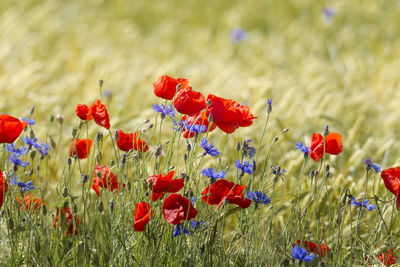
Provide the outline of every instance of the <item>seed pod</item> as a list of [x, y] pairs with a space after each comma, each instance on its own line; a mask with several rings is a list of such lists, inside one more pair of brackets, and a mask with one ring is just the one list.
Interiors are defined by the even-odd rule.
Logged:
[[63, 125], [63, 123], [64, 119], [62, 115], [58, 113], [55, 118], [57, 122], [61, 125]]
[[42, 205], [42, 212], [43, 216], [46, 216], [47, 212], [47, 210], [46, 205]]
[[64, 186], [62, 191], [62, 195], [63, 197], [67, 197], [68, 195], [68, 190], [66, 186]]

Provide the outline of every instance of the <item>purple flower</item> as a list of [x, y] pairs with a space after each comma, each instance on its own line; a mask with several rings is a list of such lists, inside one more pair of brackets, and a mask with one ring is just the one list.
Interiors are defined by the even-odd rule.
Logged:
[[268, 99], [267, 103], [268, 103], [267, 111], [269, 114], [272, 110], [272, 99]]
[[330, 22], [334, 16], [336, 16], [337, 13], [335, 9], [327, 7], [325, 7], [324, 6], [323, 11], [324, 18], [326, 22]]
[[203, 155], [207, 155], [208, 154], [212, 156], [217, 156], [221, 154], [222, 153], [218, 152], [218, 149], [214, 147], [214, 145], [210, 143], [211, 144], [208, 144], [208, 140], [205, 138], [203, 138], [200, 144], [201, 148], [203, 148], [205, 150], [203, 154]]
[[244, 30], [240, 28], [235, 28], [230, 32], [230, 36], [233, 44], [238, 44], [240, 42], [247, 40], [248, 36], [248, 33]]
[[242, 164], [240, 160], [237, 160], [235, 163], [236, 168], [240, 170], [244, 173], [252, 174], [253, 170], [253, 166], [250, 162], [246, 161], [245, 160]]
[[28, 125], [34, 125], [35, 124], [35, 120], [23, 117], [21, 120], [27, 122]]
[[248, 191], [247, 194], [247, 198], [252, 200], [253, 201], [257, 203], [261, 203], [265, 205], [267, 205], [271, 203], [271, 201], [269, 197], [264, 193], [260, 191], [253, 191], [255, 192]]
[[364, 207], [368, 209], [369, 211], [373, 211], [376, 207], [375, 208], [375, 204], [369, 204], [369, 200], [368, 199], [364, 199], [361, 203], [361, 201], [357, 201], [353, 196], [351, 203], [350, 204], [357, 207]]
[[189, 131], [189, 133], [203, 133], [207, 131], [207, 127], [204, 125], [196, 124], [192, 124], [190, 123], [185, 125], [185, 129]]
[[270, 164], [271, 171], [275, 176], [275, 178], [279, 178], [280, 177], [283, 182], [284, 173], [288, 172], [287, 171], [286, 169], [281, 169], [281, 167], [279, 166], [274, 167], [271, 165]]
[[36, 187], [34, 185], [33, 187], [33, 182], [31, 181], [29, 181], [25, 183], [21, 182], [17, 182], [17, 186], [21, 187], [20, 188], [20, 191], [21, 193], [25, 191], [28, 192]]
[[306, 249], [302, 248], [297, 245], [292, 248], [292, 257], [295, 259], [299, 260], [300, 262], [302, 261], [306, 262], [310, 262], [314, 260], [315, 256], [313, 253], [309, 253]]
[[368, 171], [369, 171], [373, 169], [374, 169], [376, 173], [380, 172], [381, 171], [381, 167], [376, 163], [372, 162], [372, 159], [371, 158], [368, 158], [362, 162], [366, 165], [367, 172]]
[[182, 232], [185, 234], [190, 234], [190, 231], [184, 227], [180, 224], [179, 225], [175, 225], [173, 233], [174, 238], [175, 237], [179, 236], [183, 233]]
[[210, 168], [206, 169], [206, 168], [201, 171], [201, 173], [202, 175], [208, 177], [212, 179], [224, 179], [226, 175], [226, 172], [224, 171], [217, 172], [214, 168]]
[[297, 149], [306, 154], [308, 154], [310, 150], [310, 149], [301, 142], [296, 142], [296, 149]]
[[163, 105], [159, 105], [155, 104], [154, 103], [153, 108], [156, 112], [160, 112], [162, 117], [169, 116], [172, 120], [175, 116], [176, 111], [175, 108], [171, 105], [170, 104], [167, 108], [163, 103]]

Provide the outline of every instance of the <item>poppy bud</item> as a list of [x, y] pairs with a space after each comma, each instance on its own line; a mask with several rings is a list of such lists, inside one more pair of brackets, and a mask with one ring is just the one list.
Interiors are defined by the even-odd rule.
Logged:
[[101, 211], [102, 213], [104, 209], [103, 204], [101, 200], [97, 200], [96, 203], [97, 210], [101, 213]]
[[52, 122], [54, 121], [54, 115], [50, 115], [50, 120], [49, 118], [50, 122]]
[[72, 131], [72, 135], [75, 139], [77, 135], [77, 131], [79, 131], [75, 128], [73, 128]]
[[187, 147], [186, 148], [189, 153], [191, 151], [191, 147], [190, 143], [187, 143]]
[[62, 115], [58, 113], [55, 118], [57, 122], [61, 125], [63, 125], [63, 123], [64, 119]]
[[150, 121], [151, 120], [147, 119], [142, 123], [146, 124], [150, 122]]
[[325, 174], [325, 179], [329, 178], [330, 174], [331, 173], [327, 172]]
[[241, 145], [239, 141], [238, 140], [236, 147], [236, 151], [240, 151], [241, 149]]
[[103, 87], [104, 81], [103, 80], [99, 80], [99, 88], [101, 89]]
[[82, 181], [83, 185], [84, 184], [88, 181], [89, 177], [87, 174], [83, 174], [81, 175]]
[[119, 138], [118, 134], [118, 131], [115, 131], [115, 139], [117, 142]]
[[31, 116], [33, 114], [35, 110], [35, 106], [33, 105], [29, 113]]
[[67, 164], [70, 166], [72, 163], [72, 162], [71, 158], [68, 158]]
[[326, 172], [329, 172], [330, 170], [330, 165], [328, 163], [326, 166]]
[[284, 128], [283, 133], [287, 133], [289, 130], [288, 128]]
[[69, 203], [70, 202], [66, 201], [63, 203], [63, 207], [64, 209], [68, 207]]
[[36, 171], [39, 171], [40, 170], [40, 166], [38, 164], [36, 167]]
[[149, 196], [149, 192], [146, 191], [145, 194], [146, 198], [147, 197]]
[[66, 186], [64, 186], [62, 191], [62, 195], [63, 197], [67, 197], [68, 195], [68, 190]]
[[280, 138], [276, 137], [273, 139], [273, 143], [277, 142], [279, 139]]
[[13, 230], [14, 228], [14, 222], [12, 218], [9, 218], [8, 221], [8, 226], [9, 230]]
[[29, 152], [29, 155], [33, 161], [34, 157], [35, 159], [36, 154], [36, 150], [32, 150]]
[[[35, 136], [33, 130], [30, 130], [29, 135], [32, 140]], [[27, 129], [26, 127], [25, 129]]]
[[186, 161], [188, 157], [186, 153], [185, 153], [183, 157], [183, 158], [186, 164]]
[[153, 128], [154, 124], [150, 124], [148, 127], [148, 129], [149, 129]]
[[47, 214], [47, 210], [46, 205], [42, 205], [42, 212], [43, 216], [46, 216]]

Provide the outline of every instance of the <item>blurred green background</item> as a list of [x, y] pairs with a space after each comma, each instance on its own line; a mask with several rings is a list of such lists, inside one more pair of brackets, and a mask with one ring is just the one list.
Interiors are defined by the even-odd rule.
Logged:
[[[238, 129], [229, 141], [233, 148], [237, 141], [250, 138], [257, 141], [265, 121], [267, 98], [273, 98], [272, 127], [266, 138], [271, 139], [285, 128], [290, 129], [273, 149], [272, 164], [288, 168], [288, 181], [294, 181], [302, 161], [302, 155], [294, 149], [295, 141], [299, 140], [309, 144], [312, 132], [322, 132], [327, 123], [332, 131], [343, 134], [344, 153], [331, 159], [333, 182], [361, 192], [363, 182], [362, 161], [368, 156], [386, 168], [400, 163], [400, 109], [399, 12], [399, 1], [309, 1], [303, 0], [283, 1], [279, 0], [261, 1], [252, 0], [206, 1], [185, 1], [181, 0], [161, 1], [104, 1], [98, 0], [76, 1], [20, 1], [2, 0], [0, 4], [0, 75], [0, 111], [19, 117], [26, 116], [33, 104], [37, 107], [33, 117], [38, 122], [34, 129], [44, 138], [45, 134], [54, 135], [57, 131], [48, 128], [48, 120], [51, 114], [61, 113], [65, 118], [63, 133], [68, 144], [72, 126], [76, 127], [78, 119], [75, 115], [75, 106], [80, 103], [90, 104], [99, 97], [98, 80], [104, 79], [104, 90], [111, 91], [111, 98], [105, 99], [113, 128], [131, 129], [147, 118], [154, 120], [153, 103], [163, 103], [153, 95], [152, 82], [164, 74], [188, 79], [192, 87], [205, 95], [211, 93], [249, 105], [253, 114], [259, 117], [252, 127]], [[235, 45], [231, 42], [230, 33], [237, 26], [247, 31], [248, 39]], [[328, 19], [323, 8], [334, 11], [335, 15]], [[92, 135], [99, 129], [92, 125]], [[214, 137], [222, 133], [214, 131]]]

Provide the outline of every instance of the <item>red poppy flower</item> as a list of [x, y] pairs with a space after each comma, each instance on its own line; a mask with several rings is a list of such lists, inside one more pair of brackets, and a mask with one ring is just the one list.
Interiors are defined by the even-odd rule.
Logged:
[[[96, 164], [95, 169], [95, 176], [93, 180], [93, 184], [92, 187], [99, 197], [100, 194], [99, 189], [101, 187], [108, 189], [110, 191], [118, 190], [120, 185], [119, 184], [117, 177], [114, 173], [111, 172], [109, 167]], [[98, 177], [98, 173], [101, 173], [101, 178]]]
[[142, 140], [139, 136], [139, 131], [135, 131], [135, 133], [125, 133], [121, 130], [118, 130], [118, 139], [117, 143], [119, 148], [124, 151], [128, 152], [129, 150], [134, 149], [137, 151], [144, 152], [148, 151], [149, 148], [145, 141]]
[[188, 80], [181, 78], [175, 79], [169, 76], [165, 75], [158, 79], [153, 83], [154, 91], [155, 95], [161, 98], [168, 100], [172, 100], [175, 95], [177, 89], [176, 88], [178, 84], [181, 84], [181, 89], [187, 87], [188, 85]]
[[4, 198], [5, 196], [6, 191], [7, 193], [8, 188], [8, 184], [6, 180], [3, 175], [3, 173], [0, 169], [0, 208], [2, 207]]
[[154, 211], [151, 211], [150, 206], [151, 205], [145, 202], [140, 202], [142, 203], [136, 203], [135, 213], [134, 220], [134, 224], [133, 226], [135, 231], [144, 231], [145, 229], [145, 227], [149, 221], [151, 215], [152, 216], [154, 213]]
[[393, 251], [390, 249], [389, 248], [386, 252], [382, 252], [379, 256], [379, 260], [386, 266], [390, 266], [396, 263], [397, 260], [397, 256], [393, 256]]
[[236, 204], [242, 208], [246, 208], [250, 206], [251, 200], [243, 197], [243, 191], [246, 186], [236, 184], [232, 182], [228, 182], [227, 180], [223, 179], [219, 179], [214, 183], [210, 186], [204, 189], [202, 193], [203, 197], [202, 198], [203, 201], [210, 205], [218, 205], [216, 209], [217, 209], [226, 201], [230, 203]]
[[5, 114], [1, 114], [3, 115], [0, 115], [0, 143], [13, 143], [20, 135], [23, 130], [26, 126], [28, 122], [22, 121], [22, 122], [18, 119], [14, 117]]
[[[83, 159], [87, 158], [89, 153], [90, 153], [90, 149], [92, 144], [92, 140], [88, 139], [72, 139], [72, 141], [69, 149], [69, 153], [70, 157], [75, 157], [73, 156], [77, 155], [79, 159]], [[75, 148], [74, 146], [75, 143]]]
[[207, 100], [212, 102], [208, 108], [207, 113], [212, 113], [213, 122], [223, 131], [229, 134], [234, 132], [237, 128], [242, 127], [246, 127], [252, 125], [254, 119], [257, 119], [250, 112], [249, 107], [243, 106], [232, 100], [222, 98], [211, 94], [207, 96]]
[[[332, 155], [336, 155], [340, 154], [343, 150], [342, 137], [339, 133], [329, 133], [326, 137], [326, 139], [325, 152]], [[323, 155], [324, 145], [324, 138], [321, 134], [317, 133], [313, 133], [311, 142], [310, 147], [310, 151], [309, 153], [311, 158], [316, 162], [317, 162], [321, 159]]]
[[101, 101], [100, 100], [96, 100], [91, 106], [90, 111], [97, 125], [104, 127], [108, 130], [110, 127], [109, 116], [107, 112], [105, 104], [101, 103]]
[[[196, 116], [189, 117], [185, 115], [182, 117], [182, 121], [186, 121], [187, 124], [194, 125], [204, 125], [208, 130], [209, 125], [208, 116], [207, 116], [205, 111], [201, 111], [201, 112], [195, 115]], [[189, 130], [185, 129], [182, 136], [185, 138], [190, 138], [194, 137], [195, 133], [196, 132], [190, 132]], [[213, 121], [210, 127], [209, 132], [213, 131], [216, 127], [216, 125]]]
[[34, 199], [33, 194], [28, 194], [23, 201], [22, 201], [18, 196], [17, 201], [20, 205], [22, 210], [26, 210], [26, 209], [30, 210], [33, 209], [33, 211], [37, 211], [36, 210], [41, 208], [44, 204], [45, 205], [47, 204], [40, 199], [42, 198], [35, 198]]
[[163, 204], [163, 214], [165, 219], [170, 223], [176, 225], [180, 224], [184, 220], [190, 220], [194, 218], [197, 214], [197, 210], [194, 208], [189, 199], [185, 198], [179, 194], [170, 194], [165, 200]]
[[[66, 227], [68, 227], [68, 231], [70, 235], [70, 237], [72, 237], [74, 228], [75, 228], [75, 235], [79, 234], [78, 233], [78, 229], [80, 222], [80, 216], [78, 215], [73, 215], [69, 207], [67, 207], [61, 209], [61, 217], [60, 226], [61, 228]], [[59, 209], [57, 206], [57, 212], [55, 220], [53, 225], [55, 229], [59, 219]]]
[[[305, 240], [304, 243], [304, 248], [309, 250], [309, 252], [317, 254], [323, 256], [327, 256], [325, 255], [329, 252], [330, 248], [326, 246], [327, 245], [323, 243], [322, 242], [320, 246], [312, 242]], [[297, 240], [297, 244], [302, 247], [301, 240]], [[293, 248], [295, 245], [296, 244], [293, 244]]]
[[384, 182], [386, 188], [397, 197], [396, 204], [397, 209], [400, 210], [400, 167], [393, 167], [395, 168], [391, 168], [381, 171], [381, 176]]
[[174, 105], [177, 111], [183, 114], [185, 114], [189, 116], [194, 116], [207, 107], [204, 96], [199, 92], [193, 90], [189, 87], [185, 87], [187, 88], [181, 88], [177, 93], [174, 99]]
[[148, 183], [152, 182], [153, 184], [152, 190], [153, 192], [152, 196], [152, 200], [155, 201], [163, 197], [165, 193], [175, 193], [182, 189], [184, 185], [184, 183], [183, 179], [179, 178], [174, 180], [172, 179], [176, 171], [172, 171], [170, 172], [164, 176], [161, 174], [151, 176], [147, 181]]
[[83, 104], [78, 104], [76, 110], [76, 114], [81, 120], [88, 121], [92, 119], [93, 119], [93, 117], [91, 113], [91, 111], [87, 105]]

